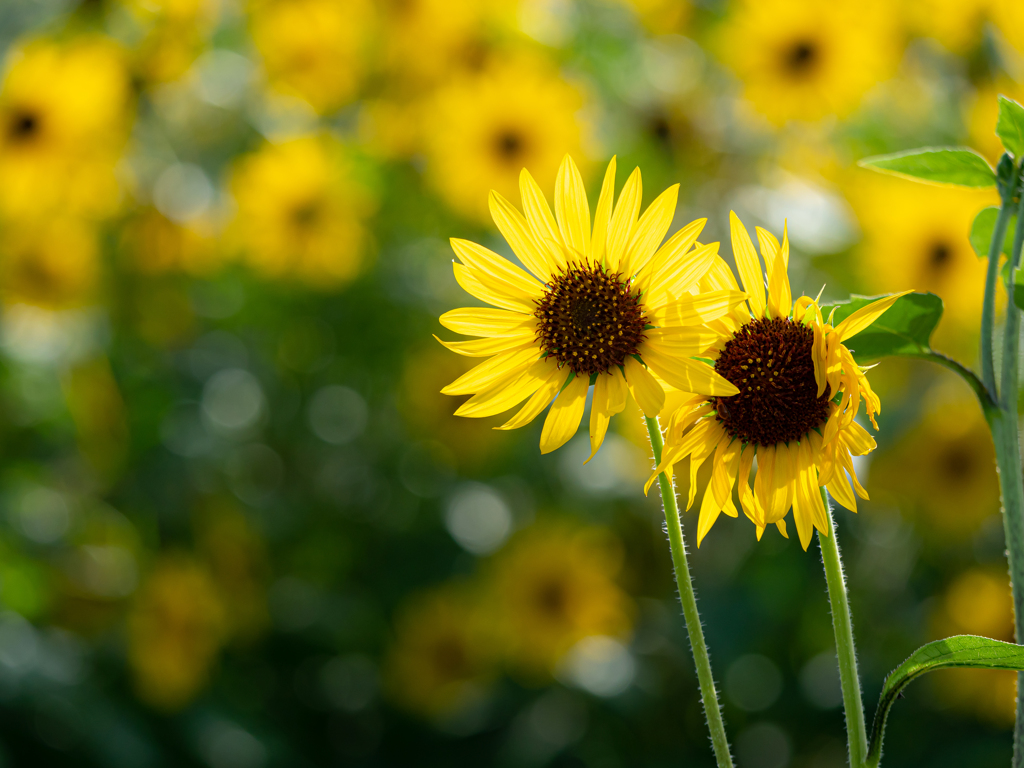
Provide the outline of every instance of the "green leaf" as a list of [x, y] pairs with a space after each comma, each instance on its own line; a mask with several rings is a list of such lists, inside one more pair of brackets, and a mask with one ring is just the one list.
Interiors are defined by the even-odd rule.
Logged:
[[[972, 248], [980, 258], [987, 258], [995, 225], [1000, 209], [994, 205], [984, 209], [976, 216], [972, 225], [969, 237]], [[1014, 226], [1015, 217], [1012, 217], [1007, 227], [1002, 253], [1009, 256], [1013, 244]]]
[[1024, 310], [1024, 284], [1018, 282], [1014, 284], [1014, 302], [1018, 308]]
[[1000, 138], [1005, 149], [1019, 159], [1024, 153], [1024, 106], [1015, 101], [1000, 94], [999, 99], [999, 111], [996, 129], [996, 133]]
[[[943, 309], [942, 299], [933, 293], [912, 293], [901, 297], [869, 327], [855, 336], [847, 343], [859, 364], [890, 356], [926, 356], [930, 354], [930, 337], [942, 315]], [[833, 325], [836, 325], [854, 312], [885, 296], [866, 297], [854, 295], [849, 301], [821, 307], [826, 319], [834, 308]]]
[[977, 636], [961, 635], [926, 644], [917, 650], [888, 676], [884, 684], [874, 719], [866, 764], [870, 768], [877, 766], [881, 756], [882, 741], [888, 713], [903, 688], [913, 680], [930, 671], [949, 668], [977, 668], [1024, 671], [1024, 646]]
[[995, 173], [983, 157], [970, 148], [924, 148], [866, 158], [859, 161], [860, 166], [881, 172], [928, 183], [979, 188], [992, 187], [996, 181]]

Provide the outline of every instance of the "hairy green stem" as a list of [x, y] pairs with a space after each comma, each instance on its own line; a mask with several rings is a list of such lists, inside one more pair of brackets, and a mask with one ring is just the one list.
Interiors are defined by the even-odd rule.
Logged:
[[[663, 502], [671, 553], [680, 600], [697, 672], [703, 705], [718, 768], [734, 768], [720, 707], [689, 568], [674, 486], [664, 472], [658, 478]], [[661, 463], [663, 440], [657, 418], [645, 418], [656, 465]]]
[[832, 616], [846, 721], [849, 755], [851, 768], [863, 768], [867, 754], [867, 742], [864, 711], [858, 674], [852, 622], [843, 570], [832, 513], [826, 492], [822, 487], [821, 492], [829, 523], [828, 535], [817, 532], [823, 561]]
[[1004, 199], [993, 232], [992, 240], [990, 245], [981, 323], [981, 363], [982, 381], [991, 393], [996, 394], [993, 339], [995, 318], [995, 295], [998, 279], [1000, 257], [1009, 220], [1012, 214], [1011, 199]]

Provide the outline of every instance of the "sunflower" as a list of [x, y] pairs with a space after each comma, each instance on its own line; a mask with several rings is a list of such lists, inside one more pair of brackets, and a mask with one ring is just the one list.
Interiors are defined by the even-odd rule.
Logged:
[[991, 14], [993, 22], [1005, 40], [1019, 52], [1024, 54], [1024, 6], [1017, 0], [991, 0]]
[[936, 40], [948, 50], [960, 54], [969, 53], [981, 40], [983, 24], [991, 0], [910, 0], [900, 4], [905, 22], [913, 33]]
[[[689, 508], [695, 499], [695, 475], [705, 460], [713, 460], [712, 479], [702, 502], [698, 527], [698, 545], [721, 513], [738, 516], [732, 497], [736, 483], [743, 512], [756, 524], [758, 539], [771, 522], [786, 536], [784, 517], [792, 506], [800, 542], [806, 551], [814, 528], [828, 536], [829, 522], [819, 486], [824, 486], [840, 504], [856, 512], [856, 501], [847, 473], [859, 495], [868, 498], [854, 471], [852, 456], [863, 455], [877, 447], [869, 433], [854, 420], [862, 400], [873, 426], [881, 404], [844, 342], [870, 326], [900, 295], [883, 298], [856, 311], [836, 326], [825, 320], [815, 300], [805, 296], [793, 301], [788, 274], [789, 244], [785, 232], [781, 245], [772, 233], [758, 227], [757, 234], [766, 269], [764, 276], [750, 236], [736, 215], [731, 213], [731, 238], [739, 275], [748, 293], [748, 302], [715, 323], [728, 333], [724, 343], [709, 351], [716, 372], [739, 388], [736, 396], [693, 397], [670, 417], [662, 461], [646, 484], [647, 490], [659, 474], [687, 456], [690, 460]], [[735, 279], [720, 258], [701, 283], [702, 290], [737, 290]], [[758, 469], [752, 491], [748, 481], [755, 457]]]
[[829, 115], [845, 116], [853, 111], [869, 88], [894, 73], [901, 52], [891, 14], [879, 2], [847, 0], [825, 3], [814, 0], [737, 0], [722, 31], [719, 46], [726, 64], [733, 69], [742, 82], [744, 97], [773, 124], [781, 125], [790, 120], [817, 120]]
[[516, 56], [494, 61], [478, 73], [455, 79], [436, 93], [424, 111], [423, 139], [427, 163], [426, 178], [447, 204], [462, 215], [483, 220], [488, 219], [487, 192], [493, 188], [507, 197], [515, 193], [520, 169], [527, 165], [545, 185], [553, 180], [563, 153], [578, 154], [583, 142], [583, 128], [578, 115], [584, 105], [584, 96], [580, 89], [562, 78], [550, 63], [539, 58]]
[[630, 391], [647, 416], [654, 417], [663, 409], [666, 385], [710, 396], [736, 394], [738, 389], [704, 363], [690, 358], [704, 354], [720, 340], [719, 333], [699, 325], [722, 317], [746, 298], [738, 289], [713, 291], [697, 296], [688, 293], [714, 264], [718, 243], [694, 247], [705, 220], [697, 220], [678, 231], [660, 247], [674, 217], [679, 185], [666, 189], [639, 218], [642, 186], [639, 168], [632, 173], [613, 208], [616, 160], [609, 162], [593, 222], [580, 173], [569, 155], [562, 161], [555, 187], [555, 216], [534, 178], [524, 169], [519, 180], [526, 217], [496, 191], [490, 194], [490, 207], [496, 225], [531, 274], [484, 247], [465, 240], [453, 239], [455, 278], [467, 292], [497, 308], [457, 308], [439, 318], [447, 329], [482, 339], [440, 343], [460, 355], [490, 358], [441, 390], [448, 395], [474, 394], [455, 413], [465, 417], [485, 417], [505, 412], [528, 398], [524, 407], [499, 429], [524, 427], [554, 400], [541, 434], [541, 452], [554, 451], [572, 437], [579, 426], [590, 386], [594, 386], [590, 426], [592, 457], [602, 443], [611, 416], [623, 410]]

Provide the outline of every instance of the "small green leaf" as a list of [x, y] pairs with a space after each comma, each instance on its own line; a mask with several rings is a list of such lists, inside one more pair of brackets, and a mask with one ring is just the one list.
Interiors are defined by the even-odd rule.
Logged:
[[884, 684], [874, 719], [866, 764], [870, 768], [877, 766], [880, 759], [885, 726], [889, 711], [902, 689], [913, 680], [930, 671], [949, 668], [979, 668], [1024, 671], [1024, 646], [977, 636], [961, 635], [926, 644], [917, 650], [888, 676]]
[[[930, 354], [930, 337], [943, 313], [942, 299], [931, 293], [912, 293], [901, 297], [879, 318], [872, 325], [849, 340], [848, 345], [859, 364], [890, 356], [926, 356]], [[833, 326], [837, 324], [854, 312], [884, 296], [871, 297], [853, 296], [849, 301], [821, 307], [826, 319], [834, 308]]]
[[1024, 106], [1000, 94], [999, 99], [999, 111], [996, 129], [996, 133], [1000, 138], [1005, 149], [1019, 159], [1024, 153]]
[[[972, 248], [980, 258], [987, 258], [996, 222], [1000, 209], [994, 205], [984, 209], [976, 216], [972, 225], [969, 237]], [[1015, 225], [1014, 226], [1015, 217], [1011, 217], [1007, 229], [1002, 252], [1008, 256], [1012, 248]]]
[[927, 183], [982, 188], [994, 186], [996, 180], [995, 173], [983, 157], [970, 148], [924, 148], [861, 159], [858, 164], [862, 167]]

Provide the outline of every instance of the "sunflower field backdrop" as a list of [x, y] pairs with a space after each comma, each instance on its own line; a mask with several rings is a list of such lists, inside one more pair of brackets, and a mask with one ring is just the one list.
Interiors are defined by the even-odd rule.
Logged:
[[[922, 145], [969, 144], [997, 162], [997, 93], [1024, 101], [1024, 5], [1018, 0], [704, 0], [0, 0], [0, 766], [556, 766], [714, 766], [657, 500], [642, 493], [653, 464], [640, 410], [630, 397], [594, 459], [585, 430], [550, 456], [537, 450], [542, 424], [504, 433], [501, 418], [461, 419], [441, 389], [473, 365], [437, 344], [438, 315], [466, 302], [452, 272], [452, 235], [512, 255], [489, 219], [490, 189], [519, 205], [519, 171], [526, 166], [549, 196], [563, 156], [572, 155], [592, 201], [612, 154], [624, 179], [635, 165], [644, 169], [644, 207], [669, 185], [681, 184], [674, 229], [700, 216], [730, 262], [729, 211], [789, 238], [792, 289], [823, 300], [914, 289], [939, 294], [946, 307], [934, 346], [973, 364], [986, 264], [968, 235], [978, 210], [999, 203], [997, 193], [912, 185], [856, 167], [858, 158]], [[877, 451], [855, 467], [871, 498], [854, 514], [838, 508], [866, 698], [874, 702], [885, 676], [923, 642], [958, 633], [1013, 640], [1013, 620], [992, 441], [969, 387], [940, 367], [893, 358], [871, 372], [883, 402]], [[722, 518], [697, 546], [697, 513], [712, 470], [708, 462], [692, 484], [697, 503], [682, 519], [727, 725], [739, 768], [840, 768], [847, 760], [834, 641], [819, 552], [770, 528], [759, 543], [747, 521]], [[1011, 757], [1015, 683], [1013, 672], [950, 670], [913, 684], [889, 719], [886, 766], [1005, 766]]]

